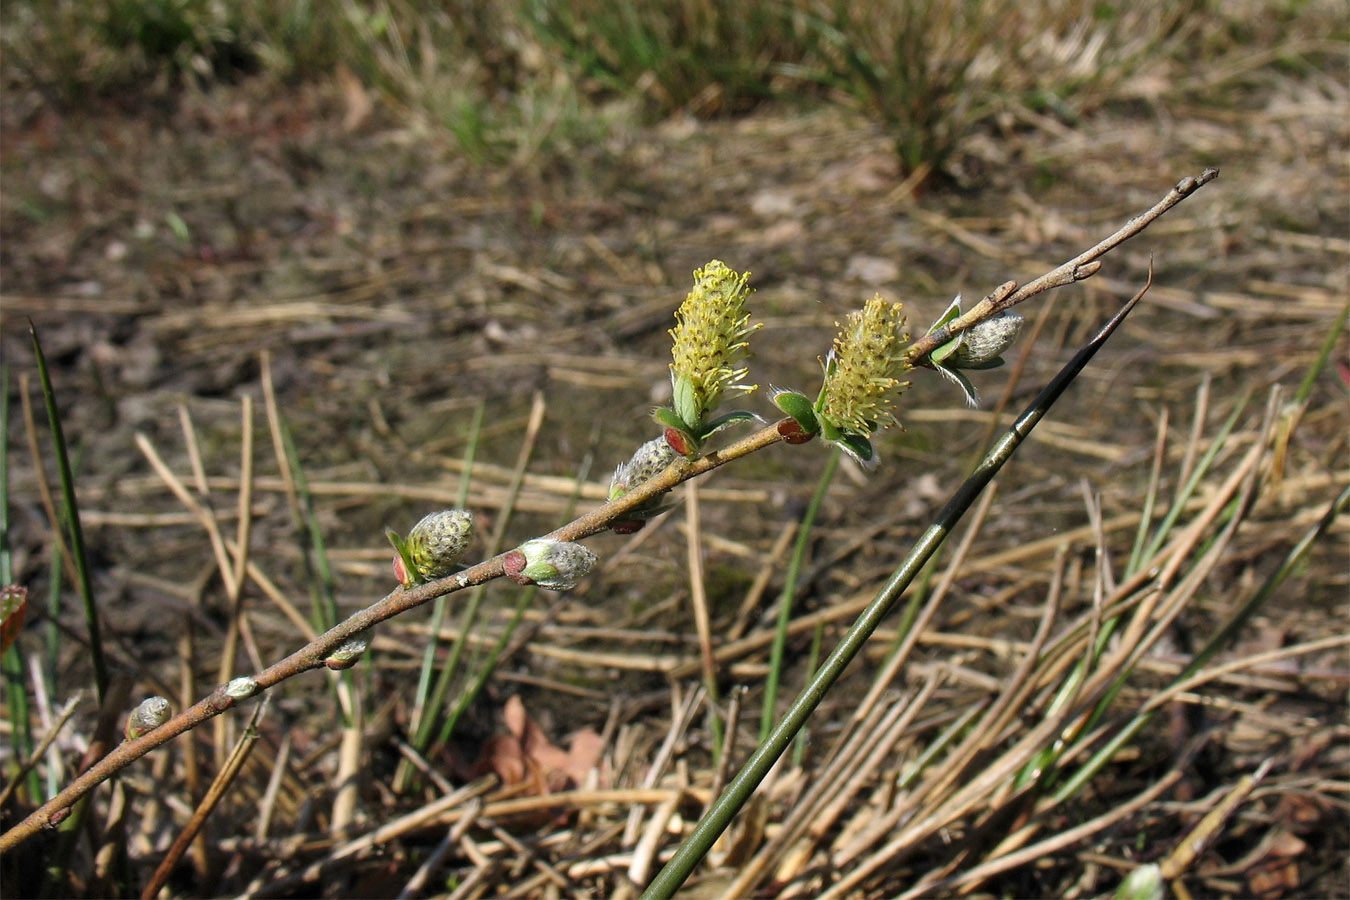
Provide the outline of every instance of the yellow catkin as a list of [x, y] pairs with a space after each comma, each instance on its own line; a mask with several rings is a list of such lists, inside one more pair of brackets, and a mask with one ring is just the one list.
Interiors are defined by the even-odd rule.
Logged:
[[863, 310], [849, 314], [834, 342], [825, 382], [825, 399], [820, 411], [821, 417], [838, 430], [866, 436], [881, 428], [896, 424], [893, 412], [895, 400], [909, 384], [900, 377], [911, 368], [903, 354], [910, 338], [903, 328], [905, 321], [900, 303], [890, 303], [877, 296], [865, 303]]
[[[677, 411], [693, 426], [699, 424], [707, 413], [716, 407], [727, 391], [749, 392], [757, 386], [742, 382], [749, 370], [742, 364], [748, 353], [748, 338], [760, 325], [750, 326], [745, 302], [752, 291], [747, 285], [749, 273], [736, 273], [719, 260], [713, 260], [694, 272], [695, 285], [676, 312], [677, 325], [670, 331], [673, 341], [671, 370], [677, 396]], [[682, 390], [687, 392], [688, 403], [685, 409], [679, 409]]]

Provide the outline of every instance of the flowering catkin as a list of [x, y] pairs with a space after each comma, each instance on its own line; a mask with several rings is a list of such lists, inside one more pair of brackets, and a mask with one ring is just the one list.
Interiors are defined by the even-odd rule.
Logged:
[[820, 417], [836, 429], [865, 437], [880, 429], [897, 423], [893, 413], [895, 399], [910, 383], [899, 378], [911, 368], [904, 355], [909, 336], [903, 329], [905, 321], [900, 303], [888, 303], [877, 295], [865, 304], [862, 310], [849, 314], [834, 343], [826, 368], [823, 402], [818, 410]]
[[748, 338], [760, 325], [751, 326], [744, 302], [752, 291], [747, 285], [749, 273], [737, 274], [718, 259], [694, 272], [695, 284], [676, 312], [677, 325], [670, 331], [673, 341], [671, 369], [675, 412], [691, 429], [697, 429], [728, 391], [750, 392], [757, 386], [742, 381], [749, 371], [742, 363], [748, 354]]

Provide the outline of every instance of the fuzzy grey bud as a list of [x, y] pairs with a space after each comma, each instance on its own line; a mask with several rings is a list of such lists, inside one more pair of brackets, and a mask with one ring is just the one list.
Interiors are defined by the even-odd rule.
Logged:
[[619, 465], [612, 478], [608, 499], [613, 500], [624, 495], [633, 488], [657, 475], [669, 466], [678, 455], [663, 435], [641, 445], [627, 462]]
[[358, 634], [342, 644], [324, 659], [324, 665], [333, 670], [344, 670], [353, 667], [369, 647], [369, 641], [365, 634]]
[[1023, 317], [1016, 313], [1005, 311], [979, 322], [960, 335], [958, 345], [943, 362], [947, 365], [959, 368], [983, 368], [998, 359], [1015, 341], [1023, 325]]
[[592, 569], [598, 558], [596, 554], [582, 544], [573, 542], [562, 542], [552, 539], [530, 540], [506, 556], [505, 567], [508, 576], [520, 584], [534, 584], [547, 589], [562, 591], [572, 589], [577, 581]]
[[256, 681], [249, 677], [240, 677], [234, 679], [227, 684], [225, 688], [225, 693], [234, 699], [239, 700], [245, 699], [257, 692], [258, 688]]
[[451, 575], [470, 542], [473, 534], [473, 515], [469, 510], [450, 509], [428, 514], [414, 526], [404, 543], [407, 557], [415, 571], [411, 573], [404, 571], [403, 552], [395, 561], [396, 573], [404, 585]]
[[171, 715], [171, 706], [168, 700], [161, 696], [153, 696], [142, 701], [130, 715], [126, 723], [124, 733], [128, 740], [135, 739], [154, 730], [167, 721]]

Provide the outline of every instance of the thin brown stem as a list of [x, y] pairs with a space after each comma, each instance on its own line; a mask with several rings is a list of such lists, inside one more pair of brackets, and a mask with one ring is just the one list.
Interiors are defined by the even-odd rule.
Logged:
[[[303, 672], [322, 667], [327, 656], [349, 638], [381, 622], [447, 594], [490, 581], [504, 574], [504, 552], [451, 576], [411, 588], [399, 588], [250, 678], [259, 693]], [[223, 685], [155, 730], [139, 738], [124, 742], [46, 803], [0, 837], [0, 853], [7, 852], [42, 828], [59, 822], [71, 804], [114, 773], [181, 734], [222, 713], [239, 702]], [[574, 541], [598, 533], [649, 499], [710, 470], [783, 440], [776, 422], [732, 444], [694, 460], [678, 459], [665, 471], [621, 496], [545, 536], [563, 541]]]
[[1209, 167], [1197, 176], [1188, 176], [1182, 179], [1157, 203], [1144, 213], [1129, 220], [1115, 232], [1093, 246], [1046, 273], [1019, 287], [1016, 282], [1010, 281], [1001, 285], [959, 317], [915, 341], [905, 352], [912, 365], [924, 365], [928, 354], [979, 322], [1048, 290], [1081, 281], [1096, 274], [1101, 268], [1100, 258], [1140, 232], [1201, 187], [1218, 177], [1219, 169]]

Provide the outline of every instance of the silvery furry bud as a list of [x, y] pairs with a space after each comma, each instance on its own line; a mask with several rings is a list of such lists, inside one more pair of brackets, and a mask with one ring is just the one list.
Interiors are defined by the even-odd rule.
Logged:
[[660, 473], [674, 461], [677, 455], [664, 435], [641, 445], [627, 462], [619, 465], [616, 469], [611, 481], [608, 499], [613, 500], [623, 496], [630, 490]]
[[[677, 453], [664, 435], [641, 445], [627, 462], [619, 465], [612, 476], [608, 499], [612, 501], [622, 497], [634, 488], [662, 472], [677, 458]], [[627, 518], [611, 522], [611, 529], [620, 534], [632, 534], [644, 527], [646, 520], [659, 514], [667, 508], [658, 494], [627, 513]]]
[[[407, 555], [414, 568], [415, 580], [427, 580], [443, 577], [452, 573], [472, 538], [473, 530], [473, 514], [466, 509], [449, 509], [429, 514], [417, 523], [407, 537], [405, 544]], [[409, 579], [401, 578], [406, 585]]]
[[245, 699], [257, 692], [258, 688], [256, 681], [249, 677], [240, 677], [234, 679], [227, 684], [225, 688], [225, 693], [234, 699], [239, 700]]
[[506, 575], [521, 584], [534, 584], [547, 589], [562, 591], [571, 589], [577, 581], [591, 570], [598, 558], [596, 554], [582, 544], [574, 542], [561, 542], [554, 539], [539, 539], [528, 541], [507, 555], [505, 562]]
[[1021, 330], [1024, 320], [1020, 314], [1004, 311], [981, 321], [961, 334], [956, 349], [943, 360], [944, 364], [959, 368], [981, 368], [993, 363], [1013, 344]]
[[363, 634], [358, 634], [342, 644], [324, 659], [325, 666], [333, 670], [343, 670], [348, 669], [355, 665], [368, 648], [370, 640]]
[[167, 721], [171, 715], [171, 706], [168, 700], [161, 696], [152, 696], [141, 702], [130, 715], [127, 720], [124, 731], [125, 737], [129, 740], [137, 738], [154, 730]]

